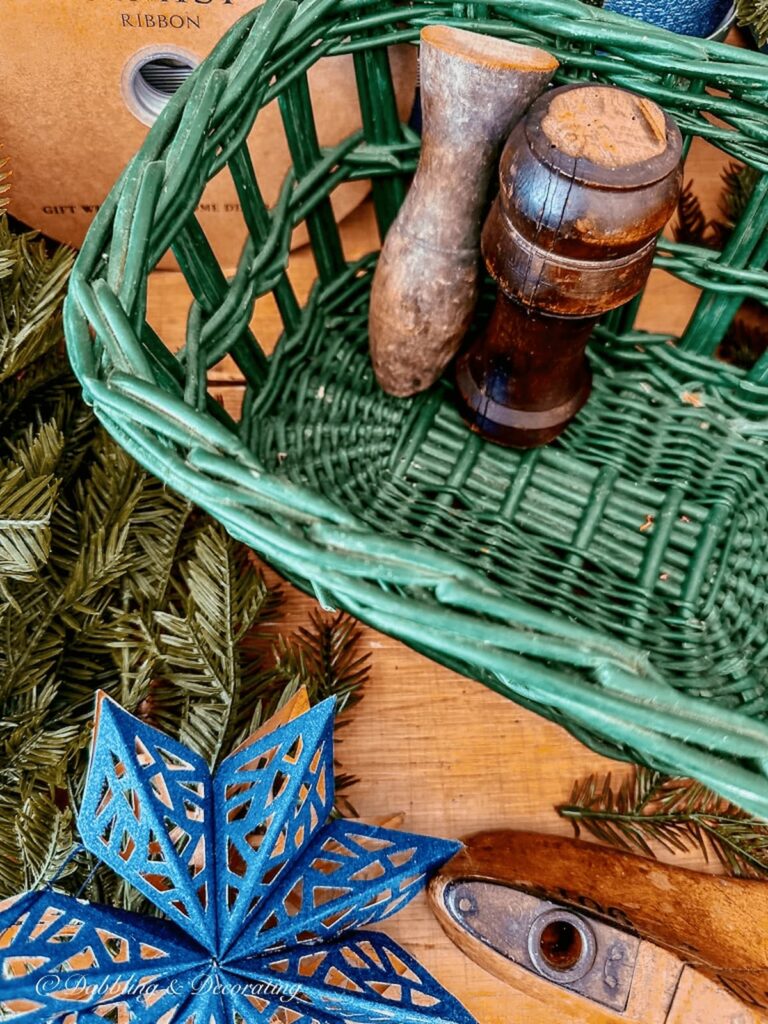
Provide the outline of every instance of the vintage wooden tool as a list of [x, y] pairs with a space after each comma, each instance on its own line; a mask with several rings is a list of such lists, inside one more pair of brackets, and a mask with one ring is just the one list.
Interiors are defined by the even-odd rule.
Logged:
[[487, 831], [468, 838], [464, 848], [431, 880], [430, 903], [444, 930], [471, 959], [514, 987], [558, 1007], [553, 1021], [594, 1024], [757, 1024], [768, 1019], [768, 883], [716, 877], [573, 839], [515, 831]]
[[480, 267], [479, 240], [488, 187], [501, 143], [535, 97], [547, 86], [559, 63], [548, 52], [455, 28], [433, 25], [421, 31], [421, 91], [423, 110], [423, 143], [417, 172], [403, 206], [388, 233], [378, 263], [371, 294], [369, 336], [374, 370], [381, 386], [393, 395], [408, 396], [430, 387], [454, 356], [469, 326], [477, 298]]
[[583, 351], [599, 316], [633, 298], [642, 288], [650, 271], [657, 235], [676, 207], [681, 183], [681, 135], [676, 125], [655, 103], [618, 89], [600, 86], [568, 86], [541, 96], [509, 138], [500, 162], [500, 191], [482, 232], [482, 250], [489, 270], [499, 285], [498, 300], [486, 332], [458, 359], [457, 382], [462, 411], [472, 427], [492, 440], [522, 449], [544, 444], [556, 437], [584, 404], [591, 389], [591, 374]]

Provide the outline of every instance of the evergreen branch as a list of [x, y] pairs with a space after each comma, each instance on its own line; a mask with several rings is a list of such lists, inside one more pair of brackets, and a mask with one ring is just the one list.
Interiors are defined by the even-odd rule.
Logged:
[[310, 627], [301, 627], [291, 638], [280, 637], [275, 646], [275, 657], [277, 669], [294, 688], [306, 687], [313, 702], [335, 694], [339, 702], [339, 710], [343, 711], [354, 703], [356, 693], [366, 682], [369, 671], [370, 654], [357, 655], [357, 645], [361, 631], [356, 621], [341, 612], [329, 618], [314, 610], [310, 615]]
[[4, 274], [2, 291], [0, 291], [0, 382], [20, 373], [27, 365], [40, 358], [61, 342], [61, 305], [73, 259], [73, 252], [61, 247], [49, 257], [44, 241], [36, 239], [35, 233], [12, 235], [5, 219], [0, 216], [0, 249], [12, 263], [11, 270]]
[[732, 161], [724, 169], [721, 176], [723, 189], [719, 202], [720, 211], [728, 230], [732, 231], [746, 210], [756, 185], [760, 178], [760, 172], [748, 165], [742, 165]]
[[570, 821], [578, 837], [582, 828], [605, 844], [655, 857], [654, 843], [672, 854], [697, 850], [708, 860], [713, 853], [726, 871], [735, 877], [768, 878], [768, 823], [753, 817], [694, 780], [668, 777], [659, 772], [637, 766], [621, 783], [617, 789], [612, 786], [610, 773], [603, 777], [592, 775], [575, 783], [568, 802], [555, 808], [560, 816]]
[[756, 36], [758, 45], [762, 47], [768, 43], [768, 0], [736, 0], [737, 19], [739, 26], [751, 28]]
[[[720, 218], [707, 221], [698, 198], [693, 190], [693, 181], [688, 182], [681, 194], [678, 205], [678, 221], [674, 230], [675, 238], [679, 241], [723, 250], [729, 241], [734, 230], [745, 214], [756, 184], [760, 176], [756, 169], [732, 161], [722, 172], [722, 191], [719, 201]], [[763, 304], [747, 298], [736, 313], [719, 348], [718, 357], [741, 368], [750, 369], [768, 348], [768, 322]]]
[[764, 305], [756, 300], [746, 299], [737, 312], [726, 335], [720, 345], [718, 351], [718, 357], [743, 369], [750, 369], [768, 348], [768, 314]]
[[[370, 654], [357, 654], [361, 631], [358, 623], [341, 611], [330, 618], [314, 609], [310, 614], [310, 626], [303, 626], [290, 638], [280, 637], [274, 647], [277, 675], [285, 680], [287, 695], [301, 686], [306, 687], [313, 703], [335, 694], [338, 702], [337, 714], [342, 714], [356, 702], [368, 678], [370, 667]], [[337, 813], [355, 817], [357, 812], [348, 795], [348, 790], [358, 781], [354, 776], [340, 772], [337, 761], [335, 784]], [[277, 710], [276, 706], [269, 709], [265, 717]], [[336, 728], [344, 725], [343, 718]]]
[[25, 870], [24, 889], [29, 890], [37, 888], [67, 867], [70, 873], [75, 870], [75, 864], [67, 865], [74, 842], [74, 823], [70, 808], [60, 810], [47, 793], [33, 792], [23, 805], [14, 823], [18, 842], [25, 854], [24, 866]]
[[[745, 299], [733, 319], [719, 348], [718, 355], [723, 359], [741, 368], [750, 369], [768, 348], [768, 321], [764, 305], [752, 299]], [[722, 173], [723, 189], [719, 204], [722, 220], [713, 223], [720, 232], [719, 247], [723, 249], [734, 229], [744, 216], [760, 175], [755, 169], [749, 166], [731, 162]]]
[[[156, 671], [184, 693], [184, 721], [179, 734], [182, 742], [193, 746], [213, 764], [229, 751], [240, 705], [249, 702], [254, 673], [244, 656], [242, 642], [245, 636], [256, 628], [268, 603], [268, 590], [263, 576], [247, 558], [245, 549], [230, 538], [220, 526], [206, 522], [198, 531], [190, 557], [182, 565], [174, 596], [180, 607], [180, 612], [155, 612], [154, 652], [157, 659]], [[160, 725], [159, 714], [169, 724], [158, 693], [152, 701], [154, 723]]]
[[674, 231], [675, 240], [681, 243], [708, 247], [711, 243], [707, 221], [702, 209], [700, 200], [693, 189], [694, 182], [690, 180], [685, 185], [679, 196], [677, 211], [678, 216]]
[[57, 481], [51, 475], [35, 477], [31, 480], [23, 480], [23, 471], [19, 468], [0, 478], [0, 575], [22, 580], [31, 580], [35, 572], [47, 559], [50, 548], [50, 522], [56, 495]]
[[678, 216], [674, 231], [674, 237], [679, 242], [722, 250], [746, 209], [760, 173], [750, 166], [731, 162], [722, 172], [723, 189], [718, 203], [721, 219], [706, 220], [699, 198], [694, 191], [694, 183], [691, 179], [685, 184], [678, 201]]
[[[167, 489], [160, 480], [143, 476], [141, 489], [131, 517], [132, 527], [130, 542], [130, 565], [140, 567], [138, 572], [131, 571], [125, 581], [133, 602], [148, 610], [166, 606], [186, 531], [191, 524], [192, 507], [189, 502]], [[120, 452], [131, 464], [133, 470], [139, 468], [125, 454]]]
[[[0, 218], [0, 354], [0, 898], [41, 883], [62, 868], [74, 838], [71, 811], [82, 793], [92, 721], [94, 690], [103, 688], [131, 712], [196, 748], [212, 762], [223, 757], [305, 682], [315, 700], [337, 692], [343, 707], [366, 678], [367, 662], [357, 654], [359, 631], [350, 620], [317, 618], [291, 638], [271, 642], [280, 591], [269, 587], [245, 548], [142, 469], [104, 433], [85, 404], [64, 356], [60, 308], [70, 256], [62, 251], [50, 257], [31, 236], [15, 236]], [[138, 894], [101, 867], [87, 889], [116, 905], [137, 906]], [[64, 887], [74, 892], [93, 866], [81, 855], [65, 866]]]

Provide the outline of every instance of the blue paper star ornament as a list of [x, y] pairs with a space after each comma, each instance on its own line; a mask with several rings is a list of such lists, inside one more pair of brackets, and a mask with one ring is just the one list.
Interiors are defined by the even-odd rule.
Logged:
[[359, 930], [392, 915], [422, 889], [429, 873], [456, 852], [459, 844], [328, 817], [333, 805], [333, 699], [310, 709], [303, 692], [223, 762], [214, 775], [199, 755], [132, 716], [103, 694], [98, 695], [93, 743], [78, 825], [84, 846], [152, 901], [164, 918], [148, 917], [91, 903], [47, 889], [28, 893], [0, 905], [0, 1018], [38, 1024], [374, 1024], [378, 1022], [472, 1024], [472, 1018], [412, 957], [382, 933]]

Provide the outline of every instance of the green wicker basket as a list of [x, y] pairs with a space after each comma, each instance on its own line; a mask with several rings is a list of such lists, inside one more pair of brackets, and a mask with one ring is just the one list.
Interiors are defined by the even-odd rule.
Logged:
[[[768, 491], [768, 356], [745, 373], [712, 356], [742, 300], [768, 298], [768, 57], [676, 36], [571, 0], [502, 0], [473, 4], [367, 0], [269, 0], [238, 22], [165, 110], [97, 216], [74, 271], [65, 313], [69, 352], [87, 398], [112, 435], [148, 469], [195, 501], [301, 587], [562, 725], [601, 753], [693, 776], [754, 812], [768, 817]], [[590, 348], [596, 383], [591, 400], [558, 444], [523, 454], [486, 444], [461, 424], [447, 380], [415, 399], [393, 400], [378, 389], [369, 366], [366, 331], [368, 297], [376, 253], [350, 264], [343, 254], [328, 195], [343, 181], [370, 177], [380, 232], [390, 225], [415, 167], [420, 140], [398, 120], [387, 54], [389, 44], [417, 41], [420, 27], [439, 20], [551, 49], [562, 63], [559, 82], [597, 78], [650, 97], [674, 115], [686, 136], [699, 135], [763, 173], [723, 253], [664, 241], [656, 265], [704, 290], [684, 338], [640, 333], [634, 326], [637, 303], [605, 318]], [[364, 129], [329, 151], [318, 146], [306, 75], [311, 64], [332, 54], [353, 54]], [[227, 168], [235, 181], [250, 237], [233, 279], [225, 280], [194, 214], [206, 181]], [[194, 296], [184, 350], [173, 356], [146, 321], [147, 274], [172, 247]], [[245, 141], [258, 110], [278, 97], [294, 164], [275, 208], [266, 209]], [[318, 270], [318, 282], [302, 309], [286, 276], [291, 229], [305, 221]], [[229, 352], [248, 382], [239, 423], [206, 394], [207, 372]], [[273, 357], [266, 359], [248, 327], [256, 297], [272, 292], [286, 328]]]

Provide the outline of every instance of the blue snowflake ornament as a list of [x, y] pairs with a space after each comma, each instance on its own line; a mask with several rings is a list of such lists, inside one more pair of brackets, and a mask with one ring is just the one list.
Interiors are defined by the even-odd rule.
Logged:
[[472, 1024], [472, 1018], [412, 957], [382, 933], [359, 930], [392, 915], [423, 888], [427, 874], [455, 853], [460, 844], [341, 820], [327, 821], [333, 804], [333, 699], [309, 709], [303, 692], [211, 773], [204, 759], [173, 739], [139, 721], [103, 694], [98, 695], [90, 764], [77, 824], [85, 847], [150, 899], [164, 916], [156, 918], [120, 911], [45, 889], [0, 903], [0, 1018], [42, 1024], [376, 1024], [380, 1022]]

